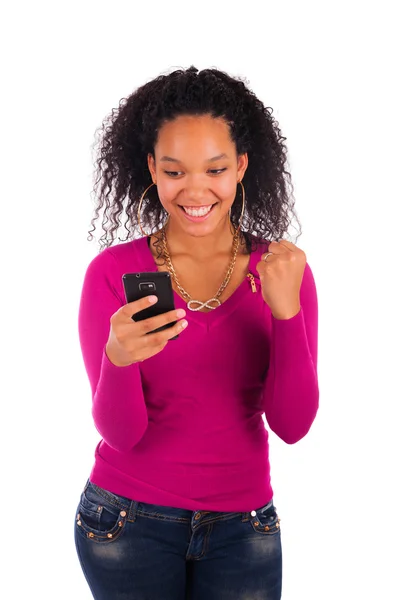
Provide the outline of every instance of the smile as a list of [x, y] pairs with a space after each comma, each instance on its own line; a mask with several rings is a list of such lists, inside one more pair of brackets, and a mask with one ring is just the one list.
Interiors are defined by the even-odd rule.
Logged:
[[193, 207], [185, 206], [181, 206], [181, 207], [186, 214], [192, 217], [203, 217], [209, 214], [211, 211], [214, 205], [208, 205], [206, 206]]
[[178, 205], [181, 210], [184, 217], [188, 220], [195, 223], [199, 223], [204, 221], [209, 218], [213, 211], [216, 204], [201, 206], [194, 207], [186, 206], [182, 206]]

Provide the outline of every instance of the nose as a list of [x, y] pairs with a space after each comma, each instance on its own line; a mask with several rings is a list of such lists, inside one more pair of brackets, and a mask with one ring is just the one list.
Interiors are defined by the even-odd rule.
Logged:
[[197, 204], [200, 205], [204, 204], [207, 197], [208, 188], [200, 178], [188, 177], [185, 182], [182, 192], [182, 196], [185, 202], [185, 203], [195, 205]]

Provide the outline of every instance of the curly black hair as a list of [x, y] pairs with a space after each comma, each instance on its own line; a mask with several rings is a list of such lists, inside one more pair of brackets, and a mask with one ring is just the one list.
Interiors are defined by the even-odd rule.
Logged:
[[[228, 124], [238, 155], [248, 152], [248, 166], [242, 181], [246, 192], [246, 208], [241, 225], [241, 229], [248, 253], [253, 250], [259, 240], [281, 239], [287, 231], [291, 221], [289, 217], [290, 212], [298, 219], [293, 207], [293, 187], [290, 173], [286, 170], [287, 150], [278, 123], [272, 115], [273, 110], [262, 103], [243, 81], [217, 69], [199, 70], [193, 66], [187, 69], [179, 69], [165, 75], [161, 75], [141, 86], [127, 98], [122, 98], [118, 109], [113, 109], [103, 122], [99, 153], [96, 161], [97, 175], [93, 190], [96, 194], [100, 186], [95, 214], [91, 222], [92, 227], [104, 205], [102, 226], [105, 233], [100, 240], [100, 251], [113, 243], [116, 231], [121, 224], [120, 219], [126, 199], [126, 213], [129, 226], [123, 225], [132, 239], [138, 230], [137, 212], [141, 195], [152, 182], [147, 160], [148, 153], [153, 154], [159, 130], [166, 123], [181, 115], [209, 115], [224, 118]], [[142, 226], [146, 231], [157, 232], [167, 216], [153, 185], [146, 196], [141, 215]], [[242, 206], [241, 199], [234, 202], [231, 212], [232, 226], [238, 226]], [[89, 233], [88, 240], [92, 240], [94, 228]]]

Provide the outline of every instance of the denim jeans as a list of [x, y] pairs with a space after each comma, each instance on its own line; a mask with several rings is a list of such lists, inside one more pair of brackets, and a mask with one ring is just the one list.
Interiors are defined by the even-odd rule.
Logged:
[[280, 600], [282, 580], [282, 554], [280, 524], [273, 501], [265, 506], [250, 512], [224, 512], [194, 511], [139, 502], [112, 493], [94, 484], [88, 478], [75, 514], [74, 532], [76, 549], [83, 573], [95, 600]]

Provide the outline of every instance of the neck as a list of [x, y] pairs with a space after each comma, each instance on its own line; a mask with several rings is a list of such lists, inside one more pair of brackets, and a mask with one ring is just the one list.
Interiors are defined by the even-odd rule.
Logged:
[[183, 254], [195, 257], [199, 260], [206, 260], [218, 253], [229, 252], [232, 247], [233, 241], [233, 229], [228, 217], [223, 222], [219, 224], [213, 232], [204, 236], [198, 236], [190, 235], [183, 231], [171, 218], [168, 222], [165, 230], [167, 238], [168, 246], [171, 255]]

